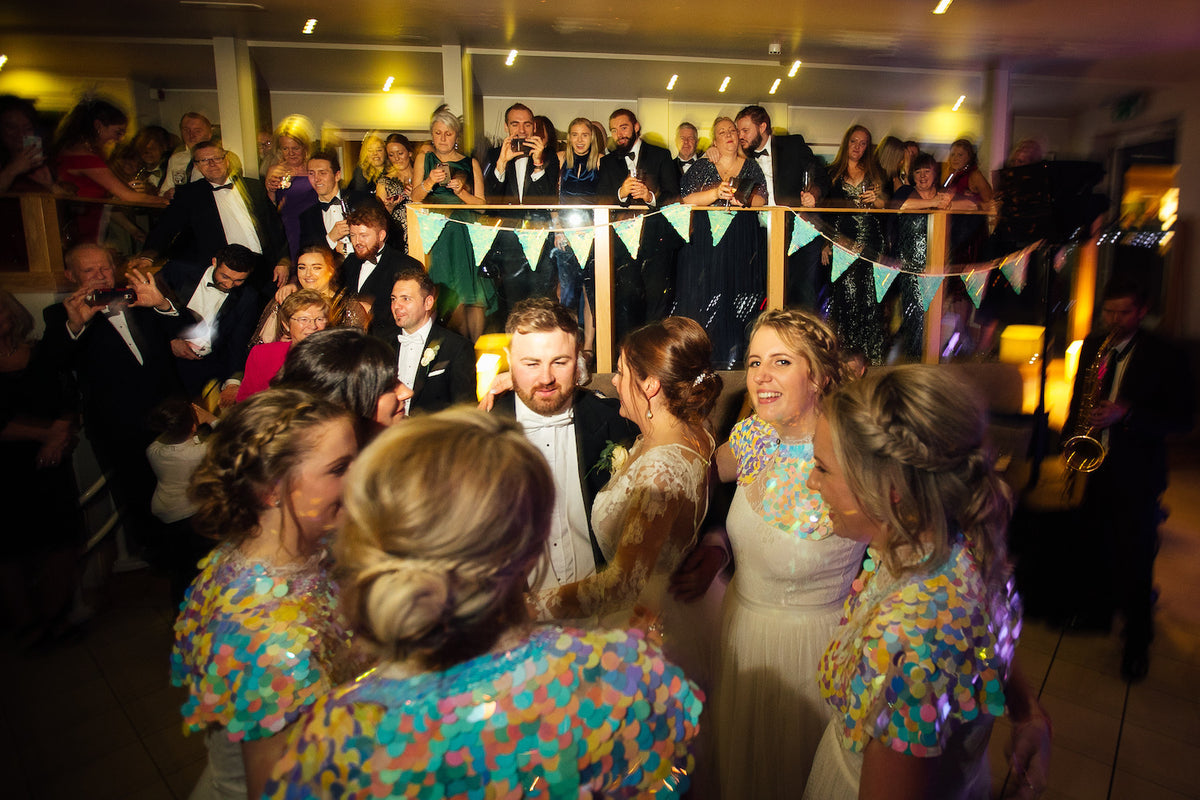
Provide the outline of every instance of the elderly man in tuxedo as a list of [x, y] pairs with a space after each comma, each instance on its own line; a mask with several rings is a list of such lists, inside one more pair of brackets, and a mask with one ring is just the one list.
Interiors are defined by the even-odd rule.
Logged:
[[600, 463], [602, 451], [611, 443], [631, 443], [638, 429], [619, 415], [619, 403], [577, 387], [576, 382], [581, 335], [576, 316], [564, 306], [545, 298], [531, 298], [517, 304], [507, 319], [506, 331], [511, 337], [508, 353], [514, 392], [497, 397], [491, 412], [517, 418], [530, 442], [546, 457], [554, 477], [556, 493], [552, 530], [539, 566], [530, 576], [530, 590], [553, 588], [586, 578], [606, 564], [590, 525], [592, 501], [611, 475]]
[[[618, 109], [610, 115], [609, 126], [616, 148], [601, 159], [596, 202], [654, 211], [679, 199], [679, 174], [668, 150], [645, 142], [641, 137], [641, 127], [634, 112], [628, 109]], [[646, 322], [667, 316], [674, 300], [673, 280], [675, 255], [683, 241], [671, 225], [658, 214], [645, 218], [637, 259], [633, 258], [623, 243], [617, 239], [614, 254], [616, 309], [614, 320], [618, 339]]]
[[437, 324], [435, 320], [436, 286], [425, 270], [419, 266], [405, 266], [396, 273], [390, 299], [390, 307], [395, 326], [385, 338], [397, 353], [397, 379], [412, 391], [412, 396], [405, 401], [405, 413], [436, 412], [457, 403], [474, 403], [476, 383], [473, 347], [467, 339]]
[[677, 153], [674, 162], [679, 173], [680, 182], [682, 183], [682, 178], [700, 156], [697, 152], [699, 137], [698, 130], [695, 125], [689, 122], [683, 122], [677, 127], [676, 136]]
[[198, 144], [194, 151], [195, 160], [204, 178], [178, 187], [173, 200], [148, 234], [142, 253], [130, 260], [130, 266], [146, 269], [162, 254], [198, 275], [207, 268], [218, 249], [228, 244], [241, 244], [257, 255], [257, 261], [249, 282], [259, 290], [272, 282], [281, 287], [287, 280], [290, 266], [283, 224], [262, 183], [255, 179], [231, 175], [227, 155], [219, 143], [209, 140]]

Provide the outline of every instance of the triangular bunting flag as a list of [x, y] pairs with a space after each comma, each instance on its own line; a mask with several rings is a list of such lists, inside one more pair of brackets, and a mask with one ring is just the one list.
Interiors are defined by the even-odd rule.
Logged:
[[978, 309], [985, 293], [989, 278], [990, 270], [986, 269], [979, 269], [963, 274], [962, 277], [968, 293], [976, 308]]
[[858, 254], [848, 250], [835, 243], [832, 246], [831, 282], [836, 282], [851, 264], [858, 258]]
[[428, 254], [440, 236], [448, 220], [444, 214], [430, 212], [419, 208], [416, 212], [423, 253]]
[[731, 223], [734, 217], [733, 213], [719, 210], [711, 210], [707, 211], [713, 247], [717, 246], [720, 242]]
[[640, 239], [643, 222], [643, 217], [639, 215], [630, 219], [615, 223], [612, 226], [614, 231], [625, 245], [631, 257], [636, 259], [640, 245]]
[[916, 275], [919, 294], [924, 311], [928, 312], [931, 303], [945, 277], [944, 275]]
[[685, 242], [690, 242], [690, 221], [691, 207], [682, 203], [675, 203], [662, 208], [662, 215], [673, 227]]
[[810, 223], [801, 217], [796, 215], [790, 243], [788, 249], [788, 255], [792, 255], [798, 250], [813, 240], [818, 234], [817, 229]]
[[766, 210], [762, 210], [758, 212], [760, 226], [769, 229], [770, 216], [771, 212]]
[[877, 263], [873, 267], [876, 298], [878, 302], [882, 303], [883, 299], [891, 285], [901, 272]]
[[590, 227], [578, 229], [568, 229], [564, 231], [568, 243], [581, 267], [585, 265], [595, 237], [595, 228]]
[[549, 232], [544, 229], [540, 230], [532, 229], [517, 229], [515, 232], [519, 240], [527, 262], [532, 270], [536, 271], [542, 250], [547, 236]]
[[467, 224], [467, 228], [473, 249], [475, 264], [478, 267], [490, 251], [493, 242], [499, 232], [499, 227], [479, 224]]
[[1007, 259], [1001, 265], [1001, 271], [1016, 293], [1020, 294], [1025, 285], [1029, 254], [1027, 250]]

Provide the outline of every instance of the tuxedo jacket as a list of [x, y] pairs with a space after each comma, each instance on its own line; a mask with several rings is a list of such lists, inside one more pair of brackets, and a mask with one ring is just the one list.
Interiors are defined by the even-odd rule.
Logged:
[[[1107, 456], [1101, 469], [1114, 471], [1131, 491], [1149, 491], [1156, 495], [1165, 489], [1167, 478], [1167, 451], [1165, 438], [1170, 434], [1187, 432], [1193, 424], [1194, 404], [1188, 360], [1182, 352], [1150, 331], [1139, 330], [1130, 343], [1134, 348], [1126, 357], [1128, 361], [1118, 389], [1117, 401], [1129, 405], [1129, 413], [1125, 419], [1110, 426]], [[1104, 334], [1094, 334], [1086, 338], [1082, 347], [1068, 418], [1063, 428], [1064, 440], [1075, 432], [1088, 368], [1094, 361], [1104, 338]]]
[[[620, 416], [618, 401], [600, 396], [584, 389], [576, 389], [573, 402], [575, 434], [579, 459], [578, 468], [580, 483], [588, 518], [589, 534], [597, 571], [607, 564], [591, 527], [591, 509], [596, 495], [605, 485], [611, 477], [610, 471], [597, 466], [603, 451], [611, 441], [630, 447], [638, 432], [632, 423]], [[497, 398], [492, 411], [515, 419], [515, 393], [508, 393]]]
[[[319, 204], [315, 204], [302, 211], [299, 216], [300, 232], [299, 245], [301, 249], [313, 245], [320, 245], [329, 246], [326, 237], [328, 232], [325, 227], [322, 211]], [[364, 192], [343, 190], [339, 193], [345, 202], [347, 215], [361, 204], [365, 199], [375, 197]]]
[[814, 154], [801, 135], [771, 136], [771, 160], [776, 204], [797, 207], [801, 205], [800, 196], [806, 178], [817, 197], [818, 202], [829, 194], [830, 183], [827, 168]]
[[[552, 148], [552, 142], [543, 150], [544, 168], [542, 174], [535, 180], [533, 176], [532, 160], [528, 156], [523, 188], [524, 198], [523, 204], [531, 205], [551, 205], [559, 203], [558, 188], [560, 167], [556, 153]], [[500, 152], [500, 148], [494, 148], [488, 152], [484, 178], [486, 196], [489, 203], [516, 205], [522, 204], [521, 196], [517, 189], [517, 159], [510, 160], [506, 166], [503, 182], [496, 178], [496, 165]]]
[[[144, 249], [194, 264], [209, 265], [217, 250], [228, 243], [210, 182], [201, 180], [178, 187], [173, 199], [147, 235]], [[235, 176], [229, 179], [233, 184], [231, 191], [238, 192], [249, 207], [262, 249], [263, 262], [253, 282], [258, 285], [269, 277], [275, 265], [288, 258], [288, 248], [282, 221], [274, 205], [270, 200], [261, 181]]]
[[[645, 183], [655, 194], [655, 208], [659, 209], [680, 199], [679, 171], [668, 150], [648, 143], [643, 140], [640, 146], [637, 166], [645, 172]], [[600, 161], [597, 195], [597, 203], [628, 206], [641, 205], [641, 201], [627, 197], [623, 203], [618, 200], [618, 191], [630, 173], [625, 157], [617, 153], [608, 153]]]
[[390, 310], [390, 298], [396, 272], [407, 265], [425, 269], [420, 262], [390, 244], [386, 244], [378, 262], [360, 289], [358, 284], [363, 262], [354, 254], [349, 255], [342, 264], [341, 281], [347, 292], [371, 304], [371, 320], [368, 326], [368, 333], [381, 337], [388, 327], [394, 325]]
[[[684, 162], [677, 156], [671, 160], [676, 168], [680, 184], [682, 184], [683, 175], [685, 174], [684, 167]], [[703, 155], [697, 153], [689, 163], [694, 166]]]
[[[413, 396], [409, 405], [410, 413], [423, 412], [432, 413], [459, 403], [476, 403], [476, 378], [473, 346], [466, 338], [434, 323], [428, 336], [423, 354], [431, 349], [435, 351], [428, 364], [419, 364], [412, 386]], [[393, 324], [382, 335], [391, 347], [397, 360], [399, 353], [399, 344], [396, 337], [400, 332], [400, 327]]]
[[105, 317], [98, 313], [75, 340], [71, 338], [66, 330], [67, 314], [62, 302], [44, 308], [45, 332], [39, 346], [41, 353], [59, 370], [76, 373], [83, 401], [81, 407], [86, 425], [94, 432], [114, 436], [145, 434], [145, 419], [150, 410], [167, 397], [181, 391], [168, 341], [177, 336], [186, 320], [183, 316], [166, 316], [147, 308], [127, 308], [125, 314], [133, 338], [143, 359], [140, 365], [123, 338]]
[[[208, 379], [225, 380], [242, 371], [245, 363], [249, 342], [257, 323], [261, 309], [257, 293], [247, 284], [232, 289], [216, 314], [211, 353], [198, 361], [176, 360], [188, 392], [197, 392]], [[184, 319], [183, 331], [197, 320], [195, 314], [187, 306], [205, 273], [176, 262], [170, 262], [158, 274], [167, 287], [168, 295]]]

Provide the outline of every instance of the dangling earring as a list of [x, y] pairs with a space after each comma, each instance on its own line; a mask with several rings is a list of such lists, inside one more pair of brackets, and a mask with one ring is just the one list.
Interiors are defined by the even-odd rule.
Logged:
[[653, 415], [652, 410], [648, 408], [646, 415], [647, 419], [652, 419]]

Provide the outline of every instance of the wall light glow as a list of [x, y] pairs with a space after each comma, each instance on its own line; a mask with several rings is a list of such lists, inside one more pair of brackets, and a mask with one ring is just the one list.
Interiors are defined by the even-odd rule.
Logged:
[[385, 92], [389, 92], [394, 82], [394, 76], [389, 76], [386, 80], [381, 91]]

